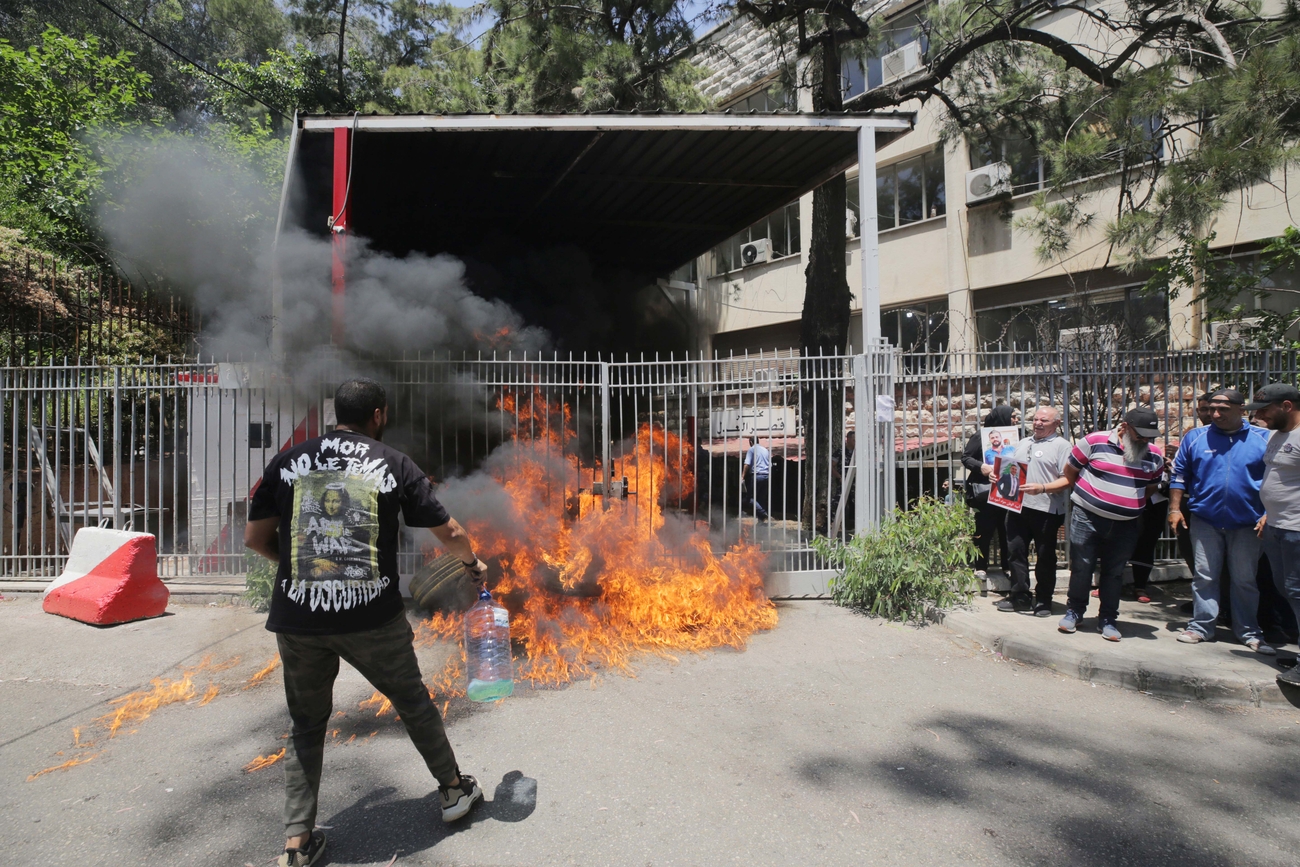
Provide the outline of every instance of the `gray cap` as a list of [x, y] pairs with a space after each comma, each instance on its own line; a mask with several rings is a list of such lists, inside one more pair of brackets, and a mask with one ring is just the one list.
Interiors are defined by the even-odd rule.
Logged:
[[1249, 411], [1256, 411], [1272, 404], [1288, 400], [1292, 402], [1294, 408], [1300, 408], [1300, 390], [1294, 386], [1283, 383], [1274, 383], [1265, 386], [1255, 393], [1253, 401], [1245, 407]]

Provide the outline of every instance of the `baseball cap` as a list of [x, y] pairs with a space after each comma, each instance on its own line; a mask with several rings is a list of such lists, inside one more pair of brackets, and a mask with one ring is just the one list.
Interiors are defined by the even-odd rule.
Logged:
[[1126, 414], [1124, 418], [1125, 423], [1139, 436], [1145, 439], [1151, 439], [1160, 436], [1159, 421], [1154, 411], [1144, 407], [1137, 407]]
[[1290, 400], [1294, 407], [1300, 407], [1300, 389], [1284, 383], [1274, 383], [1265, 386], [1255, 393], [1253, 401], [1245, 407], [1249, 411], [1256, 411], [1269, 405], [1283, 401]]
[[1245, 404], [1245, 397], [1240, 391], [1230, 388], [1221, 388], [1210, 393], [1210, 400], [1221, 398], [1232, 404], [1241, 405]]

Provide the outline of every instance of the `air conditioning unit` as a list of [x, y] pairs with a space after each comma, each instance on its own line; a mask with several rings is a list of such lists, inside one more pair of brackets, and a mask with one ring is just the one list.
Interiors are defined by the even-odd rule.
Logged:
[[904, 78], [922, 69], [924, 67], [920, 41], [911, 41], [884, 55], [881, 60], [882, 78], [882, 86]]
[[1097, 326], [1063, 329], [1059, 331], [1057, 343], [1060, 350], [1085, 351], [1115, 351], [1118, 346], [1118, 330], [1116, 325], [1102, 325]]
[[1213, 349], [1223, 351], [1251, 348], [1255, 348], [1255, 341], [1251, 333], [1262, 321], [1260, 317], [1251, 317], [1242, 319], [1208, 323], [1208, 341]]
[[988, 201], [1010, 195], [1012, 191], [1011, 176], [1011, 167], [1006, 162], [997, 162], [969, 171], [966, 175], [966, 201], [968, 205]]
[[740, 251], [741, 265], [746, 266], [769, 262], [771, 258], [771, 244], [769, 239], [760, 239], [742, 245]]

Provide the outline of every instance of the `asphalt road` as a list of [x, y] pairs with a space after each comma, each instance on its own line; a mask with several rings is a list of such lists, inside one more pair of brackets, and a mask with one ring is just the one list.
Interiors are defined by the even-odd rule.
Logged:
[[[635, 678], [614, 675], [552, 691], [522, 690], [499, 706], [450, 708], [449, 731], [463, 769], [478, 776], [490, 799], [453, 831], [441, 825], [430, 779], [398, 722], [357, 706], [372, 690], [346, 669], [335, 692], [339, 734], [327, 749], [320, 821], [332, 827], [326, 863], [339, 864], [589, 865], [843, 864], [1262, 865], [1300, 865], [1300, 829], [1295, 798], [1300, 771], [1300, 711], [1188, 705], [1088, 683], [997, 659], [942, 628], [890, 626], [817, 602], [782, 604], [780, 626], [754, 638], [747, 650], [643, 661]], [[246, 773], [249, 760], [279, 750], [287, 724], [277, 674], [246, 690], [249, 678], [275, 651], [258, 615], [239, 609], [187, 608], [155, 621], [101, 631], [42, 614], [34, 599], [0, 603], [0, 861], [15, 865], [267, 865], [281, 846], [281, 765]], [[115, 708], [106, 702], [159, 676], [175, 678], [209, 654], [211, 667], [194, 674], [195, 697], [160, 709], [109, 739], [97, 719]], [[90, 762], [27, 780], [36, 771], [89, 754]], [[74, 726], [93, 747], [74, 746]], [[431, 667], [445, 649], [423, 652]], [[220, 691], [201, 705], [210, 682]]]

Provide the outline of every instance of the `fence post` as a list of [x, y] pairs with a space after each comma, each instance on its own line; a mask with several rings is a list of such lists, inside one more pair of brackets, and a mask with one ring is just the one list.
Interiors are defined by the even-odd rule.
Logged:
[[610, 362], [600, 362], [601, 380], [600, 395], [601, 399], [602, 475], [602, 502], [604, 510], [610, 508], [611, 502], [610, 488], [612, 481], [612, 476], [610, 464], [611, 456], [610, 403]]
[[876, 463], [875, 454], [874, 396], [868, 393], [866, 372], [867, 354], [875, 344], [867, 341], [861, 354], [853, 357], [855, 428], [857, 435], [856, 453], [854, 457], [855, 471], [854, 486], [856, 490], [854, 522], [855, 534], [862, 534], [878, 525], [875, 517], [878, 513], [875, 503], [878, 494], [876, 485], [872, 483], [871, 473]]
[[113, 485], [112, 489], [113, 523], [114, 530], [123, 530], [121, 487], [121, 414], [121, 366], [114, 366], [113, 399], [113, 435], [112, 439], [113, 457]]

